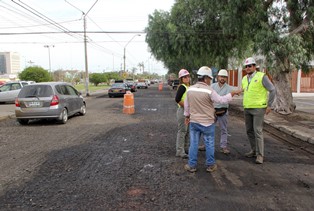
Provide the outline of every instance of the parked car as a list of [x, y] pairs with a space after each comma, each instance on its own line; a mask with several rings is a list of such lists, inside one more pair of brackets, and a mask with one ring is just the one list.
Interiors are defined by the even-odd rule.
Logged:
[[108, 91], [108, 95], [110, 98], [113, 97], [120, 96], [124, 96], [124, 94], [128, 91], [130, 91], [130, 89], [128, 85], [124, 83], [114, 83], [114, 85], [113, 83]]
[[72, 85], [64, 82], [43, 82], [29, 85], [22, 88], [15, 101], [15, 114], [18, 122], [23, 125], [28, 124], [29, 120], [34, 119], [54, 119], [63, 124], [64, 124], [68, 121], [68, 117], [72, 116], [76, 114], [85, 115], [86, 113], [86, 103], [80, 92], [75, 89]]
[[4, 85], [0, 86], [0, 102], [3, 103], [14, 103], [15, 99], [18, 95], [22, 87], [36, 82], [32, 81], [17, 81], [15, 82], [6, 82]]
[[172, 89], [177, 89], [178, 85], [179, 87], [180, 81], [176, 79], [177, 80], [173, 80], [172, 85]]
[[131, 91], [132, 92], [136, 92], [137, 90], [136, 83], [132, 81], [128, 81], [127, 84], [129, 87]]
[[114, 84], [115, 83], [125, 83], [125, 81], [123, 80], [115, 80]]
[[148, 88], [148, 84], [147, 86], [146, 82], [138, 82], [137, 84], [137, 88], [140, 89], [144, 88], [147, 89]]

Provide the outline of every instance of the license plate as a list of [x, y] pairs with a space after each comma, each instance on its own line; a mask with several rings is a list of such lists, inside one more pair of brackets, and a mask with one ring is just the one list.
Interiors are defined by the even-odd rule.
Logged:
[[28, 105], [30, 107], [40, 107], [41, 105], [41, 103], [39, 102], [29, 102]]

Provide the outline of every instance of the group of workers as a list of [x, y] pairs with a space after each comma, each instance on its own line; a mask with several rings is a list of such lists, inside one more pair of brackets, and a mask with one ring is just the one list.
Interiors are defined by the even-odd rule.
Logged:
[[184, 69], [179, 70], [179, 76], [180, 84], [177, 90], [175, 101], [178, 105], [177, 113], [178, 129], [176, 143], [176, 157], [188, 158], [188, 163], [183, 167], [190, 172], [197, 172], [197, 160], [200, 138], [203, 138], [206, 157], [205, 163], [207, 172], [212, 172], [218, 169], [214, 155], [215, 151], [215, 127], [218, 123], [220, 127], [220, 152], [227, 154], [231, 153], [227, 146], [228, 131], [227, 129], [228, 121], [228, 114], [229, 102], [232, 101], [234, 95], [239, 95], [243, 92], [243, 102], [245, 122], [247, 136], [250, 144], [250, 151], [244, 155], [247, 157], [254, 157], [257, 164], [262, 164], [264, 159], [264, 146], [263, 129], [264, 115], [271, 111], [271, 106], [274, 100], [276, 91], [274, 86], [265, 73], [256, 70], [256, 63], [253, 57], [246, 58], [244, 64], [247, 75], [242, 78], [242, 89], [235, 89], [227, 84], [228, 76], [228, 71], [222, 68], [218, 73], [216, 83], [212, 83], [213, 78], [212, 71], [209, 67], [205, 66], [201, 67], [197, 72], [197, 80], [196, 84], [190, 86], [190, 73]]

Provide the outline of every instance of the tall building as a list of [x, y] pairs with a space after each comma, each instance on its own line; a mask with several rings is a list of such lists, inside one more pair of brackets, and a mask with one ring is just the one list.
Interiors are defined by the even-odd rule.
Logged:
[[19, 53], [15, 52], [0, 52], [0, 75], [9, 74], [16, 74], [20, 72], [20, 57]]

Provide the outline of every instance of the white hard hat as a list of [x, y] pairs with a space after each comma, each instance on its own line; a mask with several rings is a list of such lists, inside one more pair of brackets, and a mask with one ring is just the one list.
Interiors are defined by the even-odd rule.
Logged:
[[182, 69], [179, 71], [179, 75], [178, 73], [179, 78], [183, 77], [184, 76], [189, 75], [189, 73], [186, 69]]
[[246, 59], [244, 63], [244, 66], [254, 64], [255, 66], [256, 63], [254, 58], [252, 57], [250, 57]]
[[218, 72], [218, 76], [224, 76], [228, 77], [228, 71], [224, 69], [222, 69]]
[[213, 76], [212, 78], [212, 72], [211, 68], [210, 68], [206, 66], [202, 66], [201, 69], [200, 67], [197, 73], [197, 75], [202, 76], [207, 76], [211, 78], [212, 80]]

